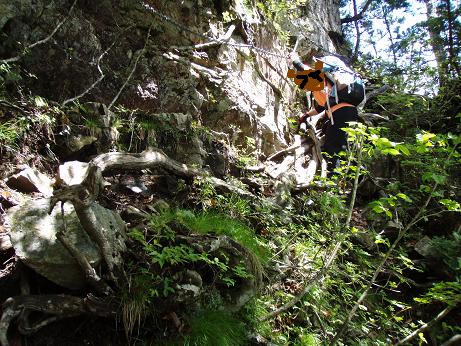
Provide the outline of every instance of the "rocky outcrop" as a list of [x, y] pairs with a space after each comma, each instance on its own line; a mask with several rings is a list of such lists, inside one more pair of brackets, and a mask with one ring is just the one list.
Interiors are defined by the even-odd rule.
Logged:
[[[255, 1], [229, 0], [212, 1], [208, 0], [171, 2], [126, 0], [122, 1], [107, 0], [94, 2], [78, 0], [71, 12], [72, 0], [46, 1], [14, 0], [0, 6], [0, 31], [5, 38], [0, 44], [0, 58], [7, 58], [21, 53], [21, 48], [49, 36], [58, 23], [67, 17], [61, 28], [46, 42], [33, 48], [33, 53], [25, 54], [19, 62], [34, 78], [23, 80], [34, 93], [63, 104], [80, 95], [80, 101], [96, 101], [106, 105], [125, 121], [128, 113], [113, 108], [118, 103], [146, 116], [160, 114], [184, 114], [215, 131], [227, 133], [233, 143], [252, 153], [266, 156], [285, 146], [289, 140], [286, 107], [294, 99], [294, 88], [286, 76], [289, 62], [286, 58], [291, 48], [279, 38], [278, 31], [257, 7]], [[338, 0], [308, 2], [297, 10], [301, 18], [291, 20], [289, 15], [281, 27], [293, 39], [302, 32], [305, 38], [300, 44], [301, 53], [310, 54], [326, 46], [328, 51], [336, 50], [335, 43], [340, 36], [339, 5]], [[200, 143], [196, 140], [188, 142], [194, 145], [193, 161], [200, 165], [206, 161], [206, 154], [200, 151]], [[219, 44], [213, 41], [225, 34], [232, 24], [235, 28], [227, 42]], [[255, 148], [246, 147], [246, 136], [255, 139]], [[183, 161], [181, 156], [192, 157], [187, 153], [178, 153], [177, 159]], [[260, 49], [256, 50], [247, 49], [252, 43]]]
[[[101, 255], [97, 247], [91, 240], [81, 225], [72, 205], [68, 202], [64, 206], [64, 221], [61, 214], [61, 208], [55, 207], [49, 215], [50, 199], [44, 199], [30, 200], [23, 204], [9, 209], [7, 216], [7, 229], [10, 233], [11, 242], [19, 259], [40, 274], [59, 285], [72, 289], [78, 289], [85, 286], [86, 281], [81, 268], [67, 250], [56, 237], [56, 233], [66, 228], [67, 237], [78, 251], [85, 256], [89, 263], [95, 268], [101, 261]], [[107, 240], [107, 244], [117, 253], [124, 249], [125, 224], [118, 214], [94, 203], [91, 207], [96, 217], [102, 233]]]

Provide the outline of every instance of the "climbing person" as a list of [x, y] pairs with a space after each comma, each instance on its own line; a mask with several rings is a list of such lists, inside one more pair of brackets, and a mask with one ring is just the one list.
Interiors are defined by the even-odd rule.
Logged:
[[[317, 60], [323, 62], [325, 75], [325, 88], [319, 91], [312, 91], [313, 101], [310, 109], [299, 117], [299, 123], [302, 124], [308, 117], [319, 114], [323, 112], [327, 119], [322, 129], [325, 136], [325, 141], [322, 147], [322, 152], [327, 153], [327, 164], [328, 176], [331, 177], [335, 168], [339, 167], [340, 160], [338, 154], [347, 148], [347, 133], [341, 129], [348, 126], [347, 122], [358, 121], [358, 112], [357, 107], [365, 98], [365, 91], [360, 79], [355, 79], [355, 74], [341, 61], [336, 57], [330, 56]], [[300, 60], [299, 55], [295, 52], [291, 52], [290, 57], [294, 66], [299, 71], [310, 70], [311, 68]], [[335, 71], [339, 73], [340, 69], [343, 74], [352, 74], [352, 79], [344, 84], [338, 81], [336, 77]]]

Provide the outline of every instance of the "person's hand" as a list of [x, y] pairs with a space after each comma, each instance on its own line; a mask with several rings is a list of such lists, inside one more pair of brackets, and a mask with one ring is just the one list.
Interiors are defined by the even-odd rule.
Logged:
[[300, 58], [297, 52], [294, 51], [289, 54], [289, 58], [293, 61], [298, 60], [300, 60]]
[[298, 121], [298, 124], [302, 124], [300, 123], [305, 122], [307, 117], [309, 116], [308, 113], [304, 113], [300, 114]]

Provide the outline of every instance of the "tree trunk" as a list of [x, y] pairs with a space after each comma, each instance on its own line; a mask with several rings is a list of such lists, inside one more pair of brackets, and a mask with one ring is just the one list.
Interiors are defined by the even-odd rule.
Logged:
[[445, 85], [447, 80], [448, 73], [447, 66], [447, 57], [446, 53], [444, 49], [444, 41], [441, 35], [441, 30], [440, 26], [438, 22], [439, 19], [436, 14], [431, 0], [424, 0], [427, 10], [427, 29], [429, 33], [431, 46], [436, 59], [439, 79], [439, 86], [441, 87]]
[[453, 78], [458, 78], [461, 76], [460, 69], [458, 62], [458, 57], [455, 51], [453, 33], [453, 17], [451, 5], [451, 0], [445, 0], [446, 9], [447, 11], [448, 33], [448, 46], [450, 67], [450, 71], [454, 76], [452, 75]]

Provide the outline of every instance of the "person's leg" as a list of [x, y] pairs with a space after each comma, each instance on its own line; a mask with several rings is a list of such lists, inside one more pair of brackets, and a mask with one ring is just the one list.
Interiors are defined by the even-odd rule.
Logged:
[[347, 149], [347, 133], [341, 129], [348, 126], [347, 122], [352, 121], [358, 121], [358, 113], [356, 107], [343, 107], [333, 113], [334, 125], [328, 124], [325, 130], [325, 142], [323, 150], [331, 157], [327, 159], [327, 165], [328, 175], [330, 178], [333, 173], [334, 168], [339, 167], [340, 163], [339, 152], [343, 151]]

